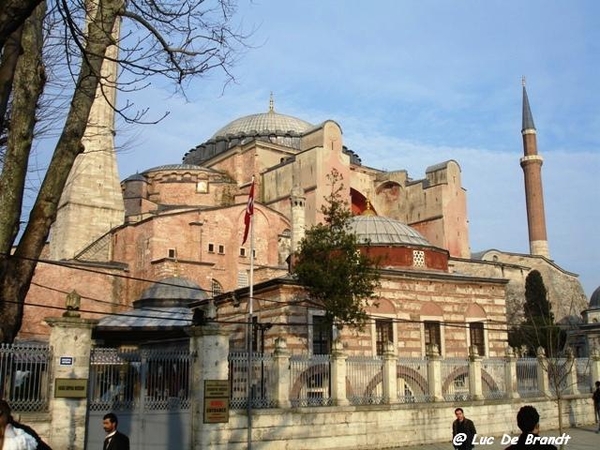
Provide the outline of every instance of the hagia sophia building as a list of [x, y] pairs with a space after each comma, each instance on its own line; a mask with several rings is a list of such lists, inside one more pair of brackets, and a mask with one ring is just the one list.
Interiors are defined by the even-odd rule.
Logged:
[[[375, 320], [350, 347], [358, 353], [377, 349], [382, 338], [392, 341], [400, 351], [413, 356], [423, 355], [428, 344], [436, 343], [444, 356], [463, 356], [469, 346], [477, 345], [483, 356], [503, 356], [507, 343], [507, 327], [521, 319], [526, 277], [533, 270], [541, 272], [557, 321], [579, 321], [582, 312], [600, 307], [588, 303], [577, 276], [552, 261], [546, 233], [542, 183], [542, 157], [538, 154], [535, 128], [525, 87], [523, 85], [523, 154], [519, 161], [524, 173], [530, 248], [529, 253], [519, 254], [492, 249], [473, 254], [470, 248], [467, 209], [467, 194], [461, 183], [461, 167], [458, 161], [434, 161], [419, 178], [412, 178], [405, 169], [382, 171], [362, 165], [360, 156], [345, 145], [341, 125], [331, 119], [318, 124], [278, 112], [272, 98], [266, 111], [232, 120], [195, 148], [181, 152], [183, 159], [119, 179], [114, 142], [114, 114], [108, 106], [109, 98], [97, 97], [83, 144], [86, 151], [78, 156], [61, 199], [57, 216], [27, 297], [21, 340], [47, 339], [49, 329], [43, 318], [61, 314], [68, 294], [74, 291], [80, 296], [82, 316], [100, 319], [95, 338], [111, 345], [146, 342], [160, 338], [180, 339], [182, 326], [191, 323], [190, 304], [219, 297], [222, 313], [235, 311], [224, 299], [247, 295], [251, 257], [253, 261], [252, 279], [256, 295], [286, 302], [291, 296], [290, 256], [297, 249], [306, 229], [322, 220], [321, 207], [330, 188], [327, 177], [334, 169], [341, 174], [353, 216], [352, 230], [386, 256], [377, 304], [368, 307]], [[292, 351], [316, 351], [316, 337], [310, 328], [322, 312], [304, 308], [291, 312], [265, 307], [258, 299], [256, 309], [273, 323], [268, 339], [284, 334], [291, 316], [305, 329], [291, 345]], [[255, 180], [253, 246], [242, 242], [246, 204], [253, 176]], [[465, 327], [449, 328], [449, 323], [465, 323]], [[585, 341], [577, 351], [586, 352]]]

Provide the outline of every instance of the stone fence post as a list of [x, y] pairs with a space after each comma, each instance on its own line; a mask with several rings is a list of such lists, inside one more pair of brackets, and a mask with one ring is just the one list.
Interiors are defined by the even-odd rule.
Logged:
[[397, 393], [397, 358], [395, 346], [392, 342], [387, 342], [384, 344], [383, 361], [383, 402], [388, 404], [397, 403], [398, 396]]
[[506, 391], [508, 398], [515, 399], [520, 398], [520, 394], [518, 393], [517, 370], [517, 358], [514, 351], [512, 347], [506, 347], [505, 360], [505, 377]]
[[272, 381], [271, 390], [273, 397], [276, 402], [278, 408], [291, 408], [290, 395], [290, 355], [285, 338], [280, 337], [275, 340], [275, 350], [273, 354], [274, 372], [274, 376]]
[[571, 348], [567, 348], [565, 366], [566, 374], [565, 372], [566, 382], [566, 393], [574, 395], [578, 395], [579, 393], [577, 377], [577, 362], [574, 356], [574, 352]]
[[543, 395], [547, 397], [550, 396], [550, 391], [548, 373], [548, 362], [545, 354], [545, 350], [540, 346], [537, 350], [537, 371], [538, 391]]
[[430, 344], [426, 350], [427, 352], [428, 363], [427, 367], [428, 385], [430, 401], [435, 402], [445, 401], [444, 400], [442, 388], [441, 359], [438, 346], [434, 344]]
[[334, 405], [339, 406], [344, 406], [349, 404], [346, 391], [346, 366], [347, 356], [344, 352], [342, 343], [339, 339], [334, 341], [332, 345], [331, 364], [331, 397]]
[[92, 342], [91, 336], [93, 327], [97, 324], [98, 320], [80, 318], [77, 312], [67, 311], [62, 317], [46, 318], [46, 323], [52, 328], [49, 341], [53, 360], [51, 365], [49, 415], [51, 419], [49, 442], [52, 448], [68, 450], [84, 450], [86, 438], [86, 421], [88, 405], [87, 394], [88, 385], [82, 392], [83, 398], [56, 396], [57, 380], [64, 379], [74, 380], [70, 383], [86, 383], [89, 379], [90, 357]]
[[469, 386], [470, 398], [473, 400], [479, 400], [483, 399], [482, 384], [482, 359], [478, 353], [477, 347], [471, 346], [469, 349], [469, 364], [468, 368], [469, 380]]
[[212, 448], [215, 444], [221, 444], [229, 432], [229, 423], [205, 423], [204, 411], [205, 391], [205, 381], [211, 380], [228, 381], [229, 373], [228, 361], [229, 353], [229, 342], [228, 333], [215, 323], [210, 321], [206, 324], [190, 327], [187, 332], [190, 337], [190, 349], [197, 355], [193, 362], [192, 382], [191, 386], [192, 390], [192, 448], [196, 450]]
[[592, 390], [595, 389], [595, 382], [600, 380], [600, 350], [596, 347], [591, 350], [590, 356], [590, 374], [591, 378], [590, 382]]

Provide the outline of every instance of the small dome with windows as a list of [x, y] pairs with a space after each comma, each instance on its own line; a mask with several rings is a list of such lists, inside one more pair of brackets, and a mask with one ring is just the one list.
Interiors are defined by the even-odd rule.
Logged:
[[367, 242], [372, 245], [409, 244], [427, 246], [431, 245], [422, 234], [411, 227], [397, 220], [372, 214], [354, 216], [350, 221], [350, 230], [358, 237], [360, 242]]

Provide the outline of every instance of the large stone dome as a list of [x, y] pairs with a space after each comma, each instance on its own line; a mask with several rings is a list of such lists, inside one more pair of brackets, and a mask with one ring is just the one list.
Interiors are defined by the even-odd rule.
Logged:
[[301, 119], [286, 115], [277, 113], [273, 109], [267, 112], [249, 115], [234, 120], [217, 131], [211, 138], [216, 139], [219, 137], [261, 134], [277, 134], [277, 135], [290, 133], [295, 134], [301, 134], [313, 127], [313, 125]]
[[413, 245], [432, 246], [419, 232], [407, 225], [397, 220], [385, 217], [373, 215], [360, 215], [352, 218], [349, 224], [351, 232], [355, 233], [361, 242], [370, 242], [371, 245], [389, 245], [408, 244]]

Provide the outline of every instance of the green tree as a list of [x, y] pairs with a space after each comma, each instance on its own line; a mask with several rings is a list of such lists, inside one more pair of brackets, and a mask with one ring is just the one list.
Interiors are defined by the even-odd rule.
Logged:
[[345, 325], [360, 329], [364, 327], [368, 316], [365, 309], [365, 302], [372, 298], [379, 283], [378, 261], [368, 255], [368, 244], [359, 242], [357, 236], [349, 230], [349, 222], [352, 215], [342, 197], [345, 191], [342, 174], [335, 170], [327, 176], [332, 191], [325, 198], [326, 203], [321, 210], [324, 215], [324, 222], [310, 228], [301, 242], [294, 267], [294, 274], [307, 291], [310, 303], [324, 309], [326, 322], [341, 327]]
[[531, 349], [531, 353], [535, 355], [538, 347], [542, 347], [548, 357], [552, 357], [557, 356], [562, 350], [562, 343], [560, 329], [555, 323], [554, 315], [552, 311], [552, 305], [548, 299], [547, 292], [543, 279], [539, 271], [533, 270], [527, 275], [525, 286], [525, 298], [524, 309], [525, 321], [521, 327], [521, 331], [524, 341]]

